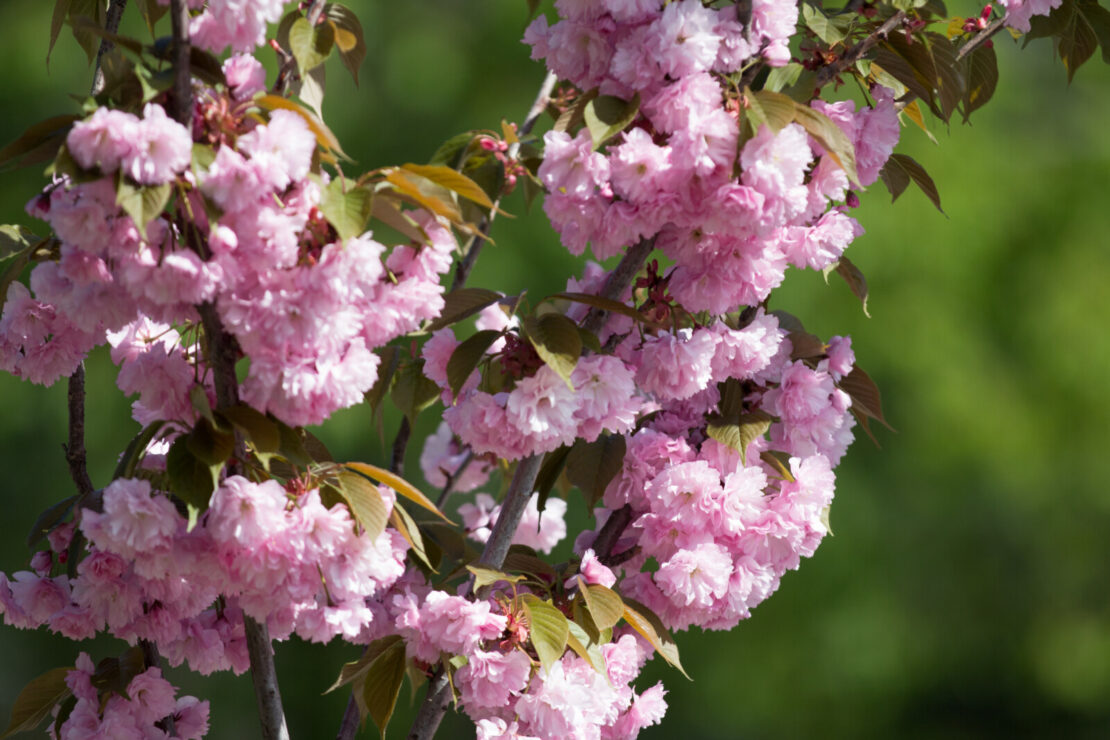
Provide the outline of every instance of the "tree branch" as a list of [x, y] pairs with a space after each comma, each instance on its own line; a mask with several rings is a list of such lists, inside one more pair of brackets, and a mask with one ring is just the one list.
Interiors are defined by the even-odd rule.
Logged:
[[[102, 67], [102, 58], [115, 46], [109, 39], [103, 38], [98, 48], [95, 63], [93, 82], [89, 94], [95, 97], [102, 92], [106, 82]], [[105, 23], [105, 30], [112, 35], [117, 32], [126, 4], [126, 0], [111, 0], [107, 13]]]
[[64, 448], [69, 471], [79, 493], [80, 500], [84, 501], [93, 495], [95, 490], [87, 471], [87, 460], [84, 431], [85, 425], [85, 369], [82, 361], [69, 378], [67, 398], [68, 412], [68, 440]]
[[174, 76], [172, 117], [192, 132], [193, 102], [191, 76], [191, 51], [189, 33], [190, 16], [186, 0], [170, 0], [170, 10], [172, 27]]
[[859, 60], [873, 48], [880, 41], [884, 39], [902, 23], [907, 15], [905, 11], [898, 11], [878, 28], [859, 42], [833, 63], [821, 69], [817, 76], [815, 87], [821, 88]]
[[977, 48], [987, 42], [989, 39], [1003, 28], [1008, 17], [1007, 13], [993, 21], [980, 31], [959, 49], [956, 56], [957, 61], [960, 61]]
[[311, 27], [317, 25], [326, 5], [326, 0], [313, 0], [306, 14], [306, 18]]
[[[648, 256], [654, 248], [655, 236], [647, 239], [642, 239], [636, 244], [629, 248], [618, 264], [608, 276], [599, 296], [609, 299], [619, 301], [624, 292], [632, 283], [633, 279], [643, 266]], [[597, 333], [603, 326], [607, 312], [603, 309], [592, 308], [583, 321], [582, 328], [592, 333]]]
[[[457, 266], [451, 289], [456, 290], [464, 285], [476, 261], [488, 234], [502, 198], [498, 196], [491, 211], [478, 226], [482, 236], [475, 235], [471, 240]], [[543, 81], [535, 99], [524, 120], [518, 129], [518, 136], [522, 138], [530, 132], [546, 108], [549, 98], [558, 78], [554, 73], [548, 72]], [[507, 156], [510, 160], [514, 160], [519, 152], [520, 146], [519, 142], [510, 146]]]

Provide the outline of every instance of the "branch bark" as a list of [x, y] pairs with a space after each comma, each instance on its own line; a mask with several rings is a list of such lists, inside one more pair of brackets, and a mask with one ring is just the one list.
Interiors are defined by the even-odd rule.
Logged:
[[186, 0], [170, 0], [170, 11], [172, 27], [174, 76], [172, 117], [191, 131], [193, 106], [191, 75], [189, 25], [190, 17]]
[[[103, 91], [105, 84], [105, 78], [102, 68], [102, 59], [115, 45], [106, 38], [103, 38], [98, 48], [95, 63], [93, 82], [89, 93], [94, 97]], [[117, 32], [126, 4], [126, 0], [111, 0], [105, 20], [105, 30], [113, 34]]]
[[84, 431], [85, 425], [85, 371], [83, 361], [69, 378], [67, 398], [68, 412], [68, 441], [64, 448], [69, 471], [82, 501], [92, 496], [95, 490], [87, 470], [87, 460]]
[[821, 69], [817, 76], [816, 87], [821, 88], [859, 60], [877, 44], [900, 26], [907, 16], [906, 11], [898, 11], [878, 28], [851, 48], [841, 57], [832, 64]]

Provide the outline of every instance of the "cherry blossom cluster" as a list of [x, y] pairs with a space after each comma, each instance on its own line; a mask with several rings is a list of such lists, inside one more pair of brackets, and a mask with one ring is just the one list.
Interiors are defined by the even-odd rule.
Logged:
[[74, 669], [67, 674], [66, 684], [76, 701], [56, 733], [52, 724], [49, 728], [50, 736], [56, 740], [87, 740], [94, 738], [129, 740], [197, 740], [207, 733], [209, 722], [209, 704], [190, 696], [175, 697], [175, 688], [162, 677], [160, 669], [152, 667], [133, 677], [127, 685], [125, 695], [114, 693], [103, 697], [94, 685], [95, 668], [88, 654], [80, 653]]
[[[242, 614], [268, 625], [276, 640], [295, 633], [305, 640], [326, 642], [338, 636], [350, 642], [366, 642], [380, 631], [367, 600], [381, 596], [403, 574], [407, 544], [397, 531], [389, 528], [373, 539], [357, 529], [345, 506], [324, 507], [318, 489], [288, 490], [272, 480], [257, 484], [235, 475], [226, 479], [213, 495], [208, 510], [192, 529], [167, 496], [158, 494], [145, 479], [118, 479], [103, 491], [103, 511], [82, 510], [79, 528], [90, 544], [88, 555], [78, 564], [76, 577], [50, 576], [55, 561], [67, 557], [73, 526], [51, 533], [51, 551], [41, 551], [32, 571], [15, 572], [11, 580], [0, 573], [0, 612], [8, 625], [20, 628], [45, 626], [72, 639], [85, 639], [103, 629], [133, 644], [144, 639], [156, 645], [173, 666], [187, 661], [191, 669], [204, 675], [220, 669], [242, 672], [248, 668]], [[393, 506], [393, 491], [380, 488], [386, 508]]]

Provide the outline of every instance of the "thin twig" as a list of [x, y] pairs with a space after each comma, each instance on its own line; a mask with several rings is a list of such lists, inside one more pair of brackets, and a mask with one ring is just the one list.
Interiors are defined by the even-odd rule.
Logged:
[[326, 5], [326, 0], [313, 0], [306, 15], [309, 25], [313, 27], [317, 25]]
[[[502, 197], [498, 196], [489, 214], [479, 224], [480, 235], [473, 236], [457, 266], [451, 289], [456, 290], [464, 285], [485, 242]], [[545, 110], [552, 91], [558, 79], [554, 73], [548, 72], [543, 81], [530, 109], [518, 129], [518, 137], [522, 138], [530, 133], [536, 122]], [[519, 141], [510, 146], [507, 156], [510, 161], [514, 160], [519, 152], [520, 146]]]
[[846, 52], [832, 64], [821, 69], [817, 76], [815, 87], [819, 89], [855, 63], [871, 50], [875, 45], [885, 38], [899, 26], [900, 26], [907, 16], [906, 12], [900, 10], [893, 15], [879, 27]]
[[411, 437], [412, 428], [407, 416], [403, 416], [392, 446], [391, 454], [390, 471], [397, 475], [402, 475], [404, 468], [404, 459], [408, 444]]
[[446, 476], [446, 481], [436, 502], [436, 507], [441, 510], [446, 502], [455, 485], [465, 471], [473, 461], [475, 457], [474, 453], [472, 449], [468, 449], [462, 461], [454, 472]]
[[[631, 285], [633, 279], [643, 266], [648, 256], [654, 248], [655, 236], [647, 239], [643, 239], [628, 249], [624, 256], [607, 278], [600, 295], [610, 300], [619, 301], [627, 288]], [[590, 310], [582, 324], [583, 329], [592, 333], [596, 333], [603, 327], [607, 312], [595, 307]]]
[[633, 519], [632, 505], [626, 504], [611, 513], [592, 544], [596, 557], [603, 563], [609, 566], [613, 548], [619, 540], [624, 531]]
[[[102, 66], [103, 57], [115, 46], [108, 38], [102, 38], [96, 55], [93, 82], [89, 94], [95, 97], [103, 91], [106, 81]], [[110, 34], [115, 34], [118, 30], [126, 4], [126, 0], [111, 0], [107, 13], [105, 23], [105, 30]]]
[[977, 48], [985, 43], [1004, 27], [1006, 20], [1008, 20], [1008, 14], [1005, 14], [992, 22], [961, 46], [956, 56], [957, 61], [961, 61], [965, 57]]

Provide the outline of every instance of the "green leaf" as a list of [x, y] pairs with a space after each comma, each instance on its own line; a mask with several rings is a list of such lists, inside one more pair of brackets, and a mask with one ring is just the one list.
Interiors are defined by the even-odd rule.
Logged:
[[624, 597], [624, 617], [628, 624], [649, 642], [663, 659], [681, 672], [686, 678], [691, 679], [680, 663], [677, 645], [656, 614], [645, 606], [627, 597]]
[[636, 119], [639, 112], [640, 98], [638, 92], [629, 102], [611, 95], [600, 95], [587, 102], [583, 110], [583, 120], [590, 133], [594, 149], [598, 149], [607, 141], [621, 132]]
[[379, 729], [382, 740], [385, 740], [387, 727], [394, 710], [405, 673], [406, 655], [403, 641], [398, 641], [385, 648], [371, 664], [365, 676], [361, 693], [362, 701], [368, 713]]
[[169, 11], [169, 7], [158, 2], [158, 0], [141, 0], [139, 3], [140, 12], [147, 27], [152, 36], [155, 34], [155, 24]]
[[41, 513], [34, 523], [26, 539], [27, 548], [32, 548], [67, 517], [80, 497], [76, 494], [54, 504]]
[[782, 479], [788, 482], [794, 482], [795, 478], [790, 471], [789, 464], [789, 455], [779, 451], [766, 450], [760, 453], [760, 459], [778, 472]]
[[847, 258], [842, 256], [836, 266], [836, 271], [846, 282], [854, 295], [861, 300], [863, 312], [869, 318], [871, 318], [867, 308], [868, 294], [868, 288], [866, 279], [858, 267]]
[[964, 72], [967, 82], [962, 101], [962, 113], [965, 124], [969, 121], [971, 113], [980, 108], [988, 102], [994, 94], [998, 80], [997, 56], [995, 50], [992, 46], [982, 45], [972, 51], [964, 60]]
[[218, 469], [231, 455], [234, 451], [235, 439], [233, 434], [217, 428], [207, 419], [202, 417], [186, 437], [189, 451], [198, 459], [203, 462]]
[[221, 465], [208, 465], [191, 452], [190, 435], [182, 435], [175, 440], [166, 457], [166, 468], [171, 490], [178, 498], [202, 511], [206, 510], [212, 494], [216, 487]]
[[440, 165], [454, 168], [462, 165], [462, 156], [476, 136], [475, 131], [467, 131], [452, 136], [439, 146], [429, 161], [429, 165]]
[[474, 578], [473, 591], [475, 593], [481, 588], [495, 584], [499, 582], [506, 582], [512, 584], [524, 580], [524, 577], [520, 575], [510, 575], [498, 570], [472, 565], [467, 565], [466, 569], [472, 573]]
[[417, 488], [400, 476], [393, 473], [389, 470], [365, 463], [357, 462], [350, 462], [345, 464], [347, 468], [387, 486], [397, 493], [437, 516], [449, 524], [455, 524], [439, 510], [434, 503]]
[[830, 47], [844, 40], [845, 35], [820, 9], [808, 4], [803, 3], [801, 7], [803, 23], [822, 41]]
[[343, 686], [359, 680], [367, 674], [375, 660], [388, 650], [404, 642], [400, 635], [387, 635], [369, 644], [359, 659], [344, 664], [335, 682], [323, 693], [328, 694]]
[[339, 51], [341, 61], [351, 74], [357, 87], [359, 70], [367, 52], [362, 25], [355, 13], [343, 5], [333, 3], [326, 6], [325, 17], [332, 26], [335, 44]]
[[621, 471], [626, 451], [626, 441], [624, 435], [614, 434], [603, 434], [591, 443], [581, 439], [576, 441], [569, 453], [566, 463], [566, 474], [569, 481], [582, 492], [591, 510], [602, 497], [608, 485]]
[[0, 260], [5, 260], [20, 252], [27, 250], [42, 240], [26, 228], [21, 225], [1, 225], [0, 230]]
[[749, 88], [745, 88], [745, 97], [749, 105], [747, 112], [753, 134], [758, 134], [760, 125], [767, 125], [775, 134], [795, 119], [797, 104], [793, 99], [780, 93], [764, 90], [753, 92]]
[[435, 331], [451, 325], [478, 313], [483, 309], [501, 300], [504, 296], [498, 292], [481, 288], [469, 288], [463, 287], [454, 290], [444, 296], [445, 306], [439, 317], [427, 326], [427, 331]]
[[599, 630], [604, 630], [615, 626], [623, 616], [624, 606], [622, 599], [615, 591], [602, 585], [594, 584], [587, 584], [580, 575], [578, 579], [579, 590], [585, 600], [592, 619]]
[[[785, 88], [791, 87], [796, 83], [803, 72], [804, 68], [800, 63], [795, 62], [791, 62], [781, 67], [773, 68], [768, 75], [764, 85], [763, 89], [773, 92], [780, 92]], [[807, 5], [803, 5], [803, 9], [810, 7]]]
[[323, 109], [322, 107], [327, 85], [326, 76], [326, 65], [321, 64], [304, 74], [290, 79], [288, 87], [288, 94], [296, 97], [302, 101], [309, 109], [322, 116]]
[[335, 43], [334, 26], [329, 23], [325, 23], [312, 26], [307, 19], [302, 17], [294, 21], [289, 30], [289, 42], [290, 50], [297, 62], [300, 73], [303, 75], [326, 61]]
[[218, 414], [240, 430], [256, 450], [261, 453], [277, 453], [281, 446], [281, 434], [278, 423], [243, 402], [234, 406], [218, 409]]
[[453, 192], [445, 187], [413, 172], [399, 168], [392, 168], [386, 176], [386, 182], [399, 193], [418, 205], [455, 223], [461, 223], [463, 218]]
[[549, 671], [555, 662], [561, 658], [566, 649], [569, 633], [568, 621], [565, 615], [551, 603], [540, 599], [532, 594], [525, 594], [521, 601], [529, 625], [529, 640], [534, 648], [543, 667]]
[[434, 558], [438, 562], [432, 563], [433, 559], [429, 554], [425, 545], [419, 526], [403, 506], [398, 503], [393, 506], [389, 516], [389, 521], [410, 545], [410, 553], [427, 566], [431, 573], [438, 573], [437, 568], [439, 557]]
[[456, 397], [484, 357], [489, 347], [502, 336], [502, 332], [490, 329], [479, 331], [461, 343], [456, 347], [448, 361], [446, 369], [448, 384], [453, 396]]
[[345, 241], [362, 234], [371, 215], [373, 195], [368, 188], [354, 185], [341, 177], [337, 177], [328, 184], [321, 194], [320, 211], [335, 228], [341, 240]]
[[410, 423], [414, 422], [417, 415], [438, 400], [441, 392], [439, 387], [425, 376], [423, 372], [424, 362], [421, 358], [404, 363], [398, 370], [391, 393], [391, 398], [396, 405], [409, 419]]
[[567, 643], [568, 647], [585, 660], [599, 673], [607, 676], [606, 667], [601, 647], [597, 642], [593, 640], [583, 627], [573, 621], [568, 621], [569, 633]]
[[35, 730], [42, 721], [48, 717], [54, 706], [72, 694], [65, 682], [66, 676], [74, 667], [61, 667], [52, 669], [30, 681], [21, 691], [13, 704], [9, 724], [0, 738], [6, 738], [18, 733]]
[[843, 130], [824, 114], [804, 104], [795, 102], [795, 121], [801, 125], [817, 143], [821, 145], [844, 171], [853, 184], [860, 187], [856, 165], [854, 146]]
[[132, 220], [139, 229], [144, 231], [147, 225], [161, 214], [169, 201], [173, 191], [171, 183], [149, 186], [144, 186], [133, 183], [122, 171], [117, 172], [116, 183], [116, 203]]
[[483, 189], [469, 177], [449, 167], [436, 165], [421, 165], [408, 163], [402, 165], [402, 169], [424, 178], [444, 188], [472, 201], [485, 208], [492, 209], [496, 206]]
[[941, 213], [944, 213], [941, 204], [939, 193], [934, 182], [922, 166], [911, 157], [900, 153], [894, 153], [888, 160], [880, 172], [880, 176], [892, 194], [892, 203], [903, 192], [910, 181], [915, 183]]
[[739, 452], [742, 460], [746, 465], [746, 449], [753, 440], [764, 435], [770, 427], [773, 419], [768, 413], [757, 410], [747, 414], [743, 414], [736, 420], [713, 417], [707, 427], [706, 434], [711, 438]]
[[130, 441], [119, 461], [111, 479], [128, 478], [132, 477], [141, 459], [141, 455], [145, 452], [151, 441], [162, 429], [166, 422], [159, 420], [148, 425]]
[[576, 324], [562, 313], [547, 313], [539, 316], [529, 315], [521, 322], [529, 340], [542, 360], [573, 390], [570, 378], [576, 366], [582, 350], [582, 340]]
[[338, 489], [344, 498], [353, 517], [364, 530], [370, 541], [375, 540], [384, 531], [389, 515], [387, 507], [378, 488], [365, 477], [354, 472], [342, 470], [337, 475]]
[[403, 211], [396, 202], [397, 198], [386, 191], [381, 191], [372, 200], [372, 217], [380, 221], [417, 244], [424, 244], [428, 243], [428, 237], [412, 218]]

